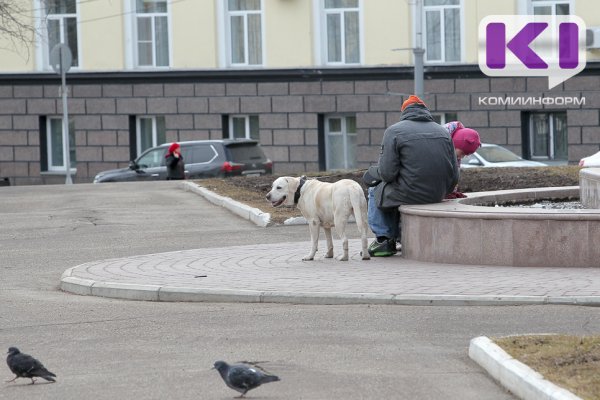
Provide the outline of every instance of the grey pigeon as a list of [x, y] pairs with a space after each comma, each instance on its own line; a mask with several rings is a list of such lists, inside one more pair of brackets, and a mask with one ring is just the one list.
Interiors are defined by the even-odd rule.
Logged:
[[216, 361], [213, 368], [217, 370], [228, 387], [241, 393], [240, 398], [242, 398], [248, 391], [256, 388], [265, 383], [279, 381], [279, 377], [267, 373], [259, 367], [255, 365], [239, 364], [230, 365], [223, 361]]
[[31, 378], [32, 384], [36, 383], [34, 377], [40, 377], [51, 382], [55, 382], [56, 375], [46, 369], [40, 361], [29, 355], [20, 352], [18, 348], [14, 347], [10, 347], [8, 350], [7, 363], [10, 369], [10, 370], [17, 376], [8, 382], [12, 382], [19, 378]]

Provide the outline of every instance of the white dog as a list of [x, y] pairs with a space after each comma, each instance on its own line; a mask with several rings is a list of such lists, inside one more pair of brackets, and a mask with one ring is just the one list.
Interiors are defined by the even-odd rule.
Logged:
[[362, 260], [370, 259], [367, 249], [367, 204], [362, 187], [355, 181], [348, 179], [343, 179], [334, 183], [321, 182], [315, 179], [307, 180], [305, 176], [301, 178], [289, 177], [280, 177], [273, 182], [271, 191], [265, 196], [275, 208], [282, 205], [292, 206], [296, 204], [308, 223], [312, 244], [311, 252], [303, 260], [313, 260], [317, 250], [320, 226], [324, 228], [327, 244], [326, 258], [333, 258], [333, 245], [331, 228], [335, 227], [337, 233], [343, 241], [343, 254], [336, 259], [343, 261], [348, 261], [348, 240], [346, 234], [346, 227], [349, 216], [354, 213], [357, 226], [361, 234], [362, 246]]

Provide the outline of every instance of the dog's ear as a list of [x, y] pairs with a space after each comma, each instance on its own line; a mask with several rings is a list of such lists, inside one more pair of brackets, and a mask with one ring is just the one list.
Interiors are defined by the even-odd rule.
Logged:
[[287, 189], [289, 193], [294, 193], [297, 189], [300, 183], [300, 179], [299, 178], [291, 177], [288, 179], [286, 178], [288, 185]]

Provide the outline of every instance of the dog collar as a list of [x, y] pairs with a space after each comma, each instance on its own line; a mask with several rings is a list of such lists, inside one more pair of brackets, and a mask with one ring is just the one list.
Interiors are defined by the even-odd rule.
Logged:
[[300, 183], [294, 195], [294, 204], [297, 204], [299, 200], [301, 194], [301, 190], [303, 186], [306, 181], [306, 176], [302, 176], [300, 179]]

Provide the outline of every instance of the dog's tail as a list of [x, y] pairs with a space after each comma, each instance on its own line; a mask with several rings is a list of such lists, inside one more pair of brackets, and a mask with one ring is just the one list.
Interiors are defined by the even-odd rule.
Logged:
[[362, 249], [361, 251], [362, 259], [367, 260], [371, 258], [368, 252], [368, 241], [367, 237], [368, 227], [368, 204], [361, 186], [359, 188], [360, 194], [356, 196], [351, 196], [351, 202], [357, 226], [361, 234], [361, 245]]
[[364, 195], [362, 188], [360, 188], [360, 196], [350, 196], [354, 214], [355, 219], [357, 226], [361, 232], [366, 237], [366, 232], [368, 231], [367, 210], [367, 201]]

